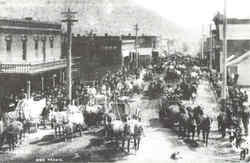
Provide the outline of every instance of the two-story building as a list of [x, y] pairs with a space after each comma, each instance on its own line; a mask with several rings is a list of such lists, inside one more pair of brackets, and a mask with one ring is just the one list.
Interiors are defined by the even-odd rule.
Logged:
[[32, 90], [36, 90], [38, 89], [42, 90], [49, 85], [54, 85], [60, 81], [63, 81], [65, 77], [66, 60], [62, 56], [62, 28], [61, 24], [56, 23], [36, 21], [31, 18], [27, 18], [23, 19], [0, 19], [0, 89], [0, 100], [3, 95], [7, 95], [8, 93], [22, 89], [26, 89], [29, 98]]
[[[146, 66], [152, 63], [152, 61], [157, 60], [156, 58], [159, 56], [159, 41], [157, 37], [158, 36], [142, 35], [137, 37], [137, 44], [136, 41], [136, 37], [129, 34], [129, 35], [126, 36], [122, 35], [121, 38], [123, 43], [122, 45], [122, 49], [128, 49], [123, 53], [127, 55], [123, 55], [125, 56], [130, 56], [129, 59], [124, 58], [126, 59], [124, 60], [129, 60], [132, 65], [133, 65], [137, 64], [142, 66]], [[137, 47], [135, 49], [135, 43]]]
[[[246, 19], [228, 18], [227, 21], [227, 58], [232, 57], [232, 56], [236, 58], [242, 55], [248, 51], [250, 50], [250, 19]], [[215, 40], [214, 49], [215, 47], [215, 62], [217, 66], [217, 68], [218, 72], [221, 68], [221, 58], [223, 51], [223, 16], [219, 12], [214, 18], [213, 20], [215, 24], [216, 29], [214, 30]]]
[[99, 35], [86, 36], [77, 34], [79, 35], [77, 35], [73, 36], [72, 45], [72, 55], [76, 57], [81, 57], [81, 63], [80, 70], [81, 80], [86, 82], [87, 81], [92, 81], [98, 79], [99, 79], [108, 71], [115, 71], [121, 67], [122, 63], [121, 45], [121, 41], [119, 36], [111, 36], [107, 34], [101, 36]]

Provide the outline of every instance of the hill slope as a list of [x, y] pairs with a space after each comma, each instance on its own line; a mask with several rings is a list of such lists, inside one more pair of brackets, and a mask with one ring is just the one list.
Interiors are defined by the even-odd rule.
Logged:
[[185, 29], [180, 27], [164, 18], [149, 10], [137, 5], [131, 0], [41, 0], [37, 1], [25, 0], [8, 0], [0, 5], [0, 15], [5, 17], [16, 18], [20, 18], [30, 16], [40, 20], [51, 21], [56, 21], [60, 22], [63, 18], [61, 12], [66, 10], [69, 6], [73, 10], [77, 12], [76, 18], [78, 19], [73, 28], [73, 32], [83, 34], [87, 31], [94, 30], [95, 33], [100, 34], [108, 33], [117, 35], [122, 34], [127, 34], [129, 33], [134, 34], [134, 25], [137, 23], [140, 29], [139, 34], [160, 35], [164, 37], [168, 37], [177, 38], [180, 40], [187, 40], [194, 39], [192, 34], [191, 36], [189, 31], [185, 31]]

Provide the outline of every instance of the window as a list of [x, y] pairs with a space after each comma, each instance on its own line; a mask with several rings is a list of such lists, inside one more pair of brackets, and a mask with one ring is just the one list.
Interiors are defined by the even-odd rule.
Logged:
[[6, 44], [6, 48], [7, 52], [10, 52], [11, 51], [12, 37], [9, 35], [5, 37]]
[[37, 36], [34, 36], [33, 40], [34, 38], [34, 44], [35, 42], [34, 46], [35, 50], [38, 50], [39, 46], [39, 36], [35, 35]]
[[28, 42], [24, 41], [22, 43], [23, 54], [23, 58], [22, 56], [23, 60], [25, 60], [27, 59], [27, 43]]
[[35, 43], [35, 50], [38, 50], [38, 40], [36, 40]]
[[54, 48], [54, 37], [52, 36], [50, 37], [49, 38], [50, 44], [50, 48]]
[[21, 36], [22, 44], [22, 48], [23, 52], [22, 59], [25, 60], [27, 59], [27, 36], [23, 35]]
[[44, 36], [41, 38], [42, 42], [42, 46], [43, 58], [44, 63], [46, 60], [46, 36]]
[[7, 45], [6, 44], [6, 49], [9, 53], [11, 50], [11, 41], [9, 39], [6, 43]]

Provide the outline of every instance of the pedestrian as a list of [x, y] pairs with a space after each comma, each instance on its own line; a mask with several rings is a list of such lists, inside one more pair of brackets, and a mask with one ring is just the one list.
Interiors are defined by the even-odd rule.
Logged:
[[248, 153], [249, 153], [249, 149], [247, 148], [241, 148], [240, 155], [240, 160], [245, 160]]

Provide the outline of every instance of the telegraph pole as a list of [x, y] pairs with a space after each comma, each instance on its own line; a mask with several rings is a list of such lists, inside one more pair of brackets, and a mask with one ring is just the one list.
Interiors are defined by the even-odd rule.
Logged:
[[227, 53], [227, 0], [224, 0], [224, 12], [223, 29], [223, 53], [222, 62], [223, 72], [222, 70], [223, 79], [222, 94], [222, 98], [225, 99], [226, 99], [227, 89], [227, 69], [226, 65]]
[[210, 52], [209, 63], [209, 67], [211, 71], [212, 69], [212, 64], [213, 50], [213, 39], [212, 28], [212, 24], [210, 24]]
[[139, 32], [138, 24], [136, 24], [134, 30], [135, 28], [135, 46], [136, 60], [136, 68], [138, 68], [139, 56], [137, 47], [138, 39], [138, 30]]
[[67, 23], [67, 40], [68, 44], [67, 51], [67, 78], [68, 94], [68, 98], [71, 104], [72, 100], [72, 56], [71, 52], [72, 40], [72, 27], [73, 23], [79, 21], [75, 19], [74, 20], [75, 14], [78, 12], [72, 12], [68, 7], [68, 11], [61, 13], [63, 14], [65, 19], [61, 21]]
[[202, 24], [202, 33], [201, 33], [202, 35], [201, 38], [202, 36], [201, 41], [201, 61], [203, 64], [204, 54], [204, 27]]

